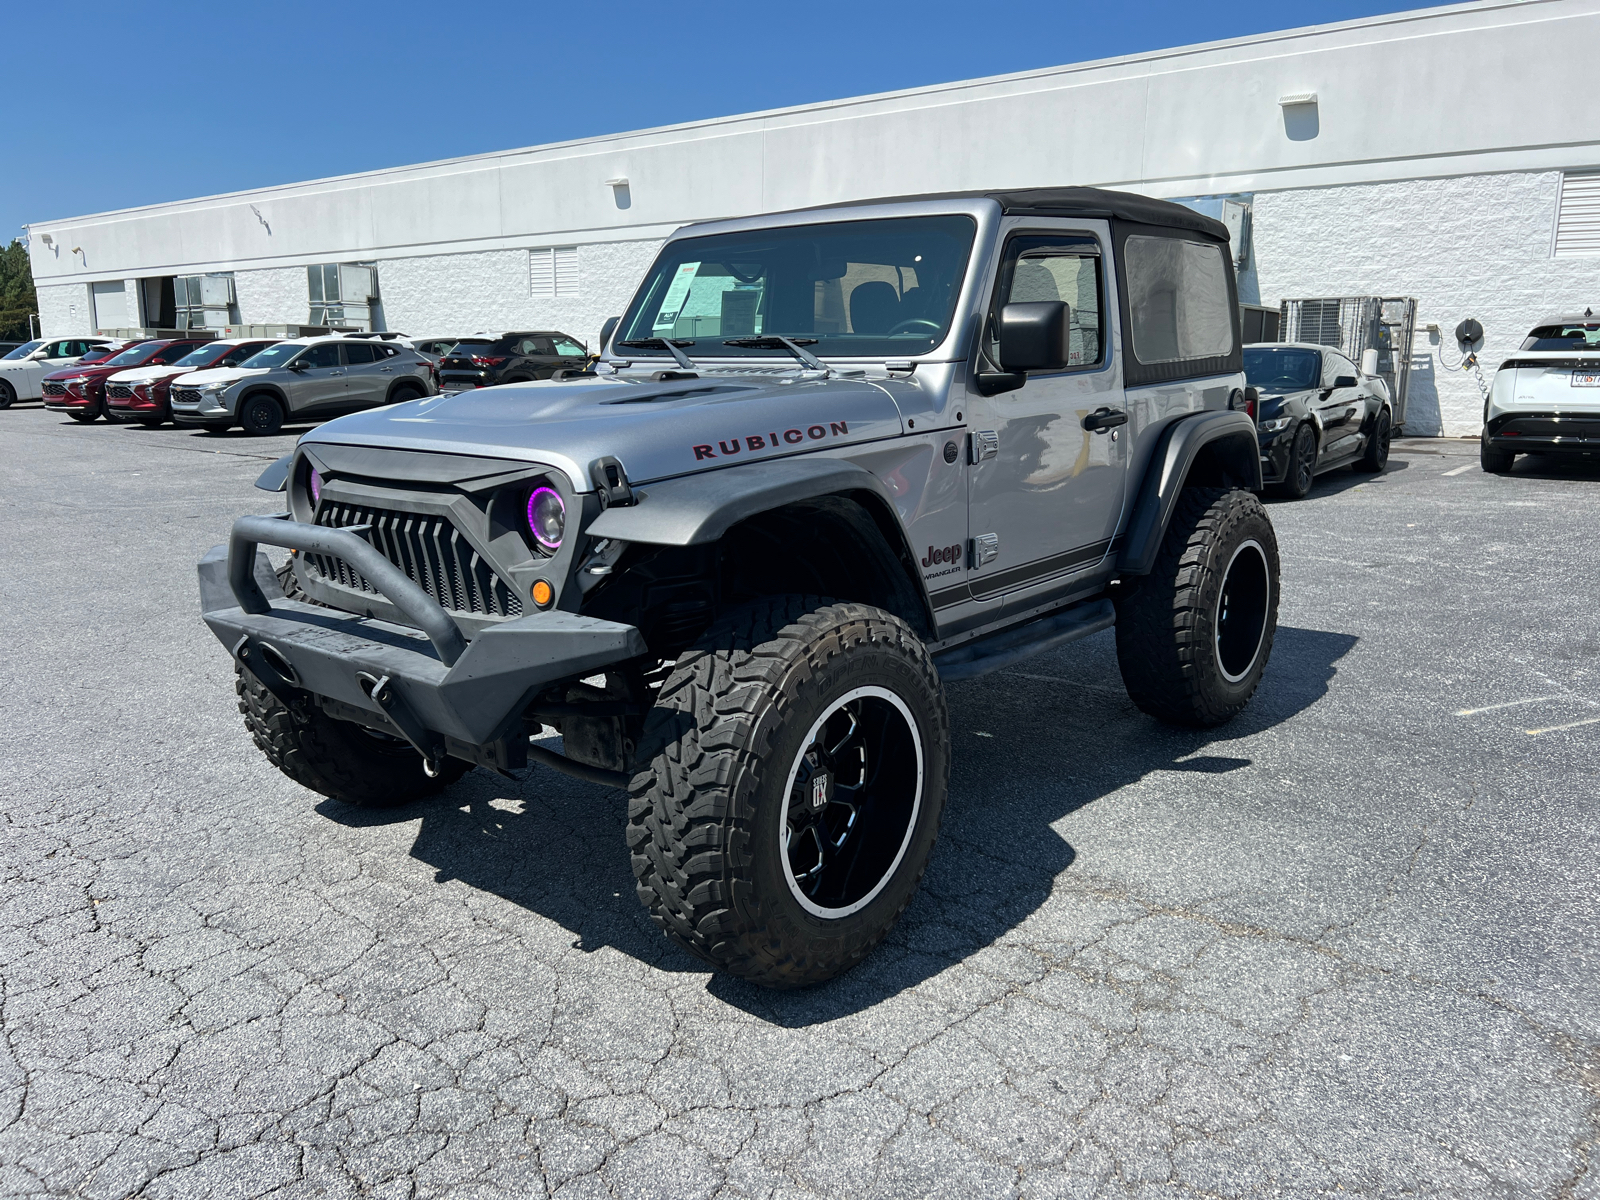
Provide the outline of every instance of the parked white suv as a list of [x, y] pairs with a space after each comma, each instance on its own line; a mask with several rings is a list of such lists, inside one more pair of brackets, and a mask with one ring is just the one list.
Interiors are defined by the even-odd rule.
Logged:
[[99, 347], [116, 345], [113, 339], [101, 337], [73, 337], [29, 341], [0, 358], [0, 409], [8, 408], [18, 400], [36, 400], [42, 397], [41, 381], [45, 375], [72, 366], [82, 357]]
[[1509, 471], [1518, 453], [1600, 455], [1600, 319], [1588, 309], [1580, 316], [1555, 316], [1544, 319], [1532, 330], [1516, 355], [1500, 366], [1487, 399], [1480, 451], [1482, 470], [1496, 474]]

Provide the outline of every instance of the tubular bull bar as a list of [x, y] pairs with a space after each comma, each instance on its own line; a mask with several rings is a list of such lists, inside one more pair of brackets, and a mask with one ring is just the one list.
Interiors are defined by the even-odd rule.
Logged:
[[[295, 705], [312, 695], [329, 714], [388, 731], [410, 742], [434, 771], [445, 754], [502, 769], [524, 763], [528, 742], [520, 727], [521, 714], [538, 690], [555, 681], [592, 672], [647, 652], [644, 639], [636, 627], [560, 611], [539, 612], [491, 626], [468, 641], [450, 615], [354, 529], [321, 527], [275, 517], [253, 516], [236, 520], [228, 546], [215, 546], [198, 564], [203, 620], [234, 657], [285, 703]], [[339, 556], [417, 628], [287, 599], [260, 545]]]

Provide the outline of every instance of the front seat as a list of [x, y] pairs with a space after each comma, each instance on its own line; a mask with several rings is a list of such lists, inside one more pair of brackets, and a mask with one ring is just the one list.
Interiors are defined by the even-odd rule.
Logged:
[[885, 281], [869, 281], [858, 285], [851, 293], [849, 303], [851, 331], [858, 334], [886, 334], [899, 320], [900, 299], [893, 285]]

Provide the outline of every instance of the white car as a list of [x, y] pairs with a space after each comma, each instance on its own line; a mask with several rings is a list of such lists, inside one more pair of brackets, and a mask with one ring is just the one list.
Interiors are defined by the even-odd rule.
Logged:
[[8, 408], [18, 400], [36, 400], [41, 398], [41, 380], [46, 375], [73, 365], [96, 348], [117, 346], [122, 343], [103, 337], [72, 337], [36, 340], [28, 342], [0, 358], [0, 409]]
[[1518, 453], [1600, 455], [1600, 319], [1588, 309], [1580, 316], [1554, 316], [1544, 319], [1532, 330], [1518, 352], [1499, 367], [1485, 405], [1485, 420], [1479, 448], [1482, 470], [1497, 474], [1509, 471]]

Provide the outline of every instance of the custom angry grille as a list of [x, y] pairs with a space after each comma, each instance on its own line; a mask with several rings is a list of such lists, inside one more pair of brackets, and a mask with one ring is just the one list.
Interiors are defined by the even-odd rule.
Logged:
[[[524, 612], [519, 596], [494, 571], [446, 517], [395, 511], [328, 501], [319, 508], [314, 521], [319, 525], [338, 528], [365, 525], [370, 527], [361, 534], [446, 610], [492, 617], [516, 617]], [[356, 591], [378, 594], [377, 589], [340, 557], [321, 554], [306, 554], [305, 559], [325, 580]]]

